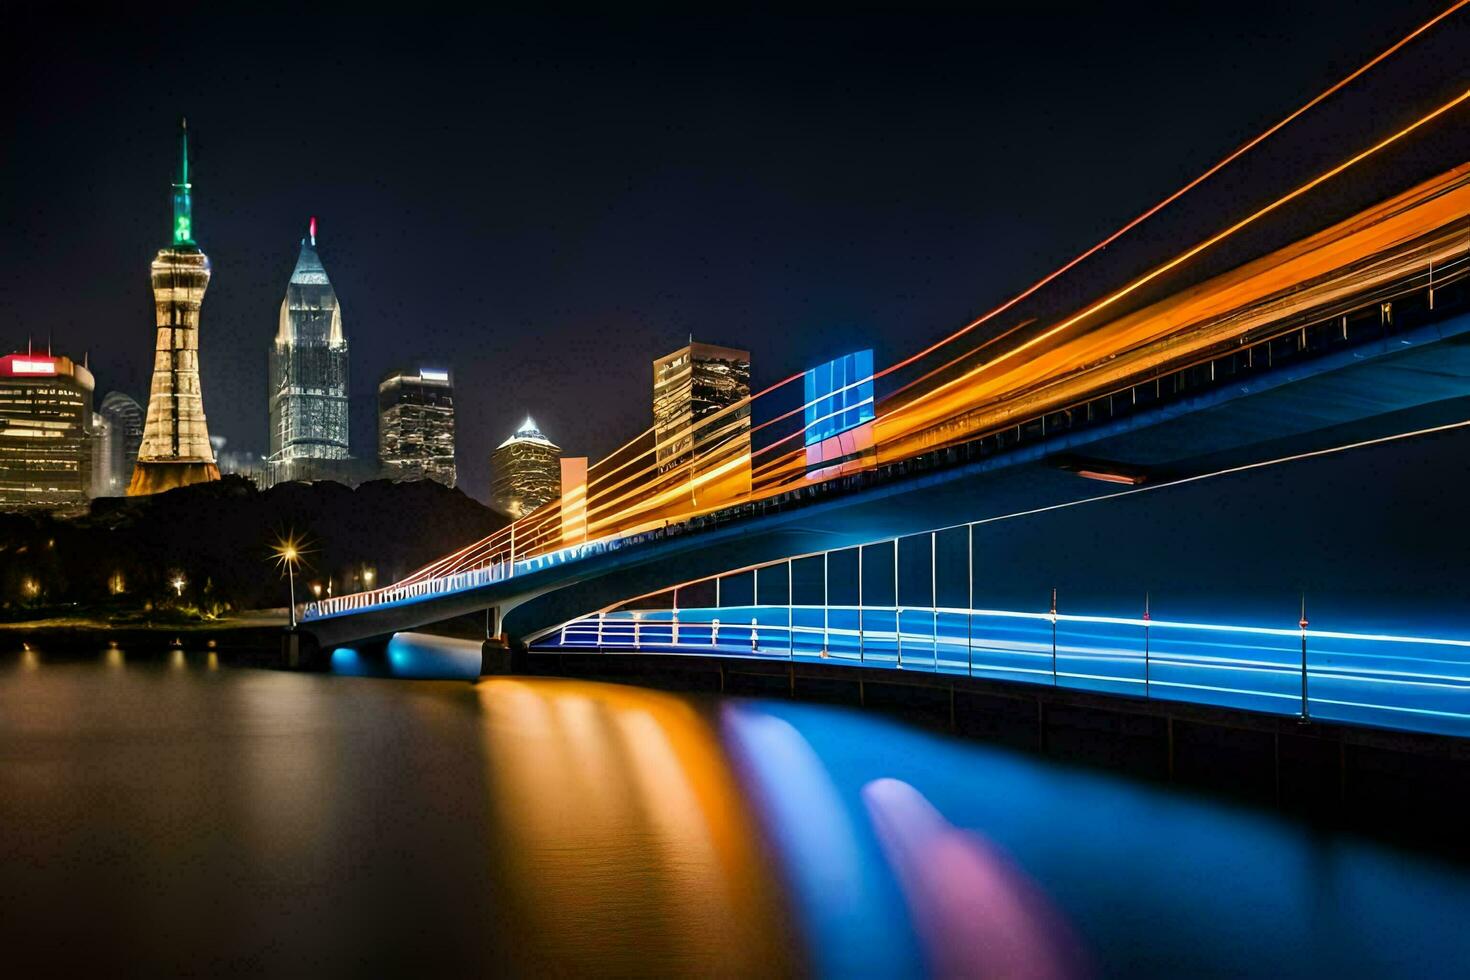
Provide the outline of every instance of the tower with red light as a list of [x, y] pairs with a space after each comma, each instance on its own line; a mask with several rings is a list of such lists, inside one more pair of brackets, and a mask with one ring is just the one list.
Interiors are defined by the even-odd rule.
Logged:
[[272, 483], [332, 479], [351, 483], [348, 404], [348, 347], [337, 297], [316, 249], [317, 219], [309, 219], [307, 237], [301, 240], [297, 259], [280, 308], [277, 330], [269, 352], [269, 478]]

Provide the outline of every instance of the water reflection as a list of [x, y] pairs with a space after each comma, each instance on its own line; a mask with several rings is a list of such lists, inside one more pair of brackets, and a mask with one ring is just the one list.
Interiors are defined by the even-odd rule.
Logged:
[[861, 792], [886, 856], [903, 889], [915, 928], [924, 941], [928, 962], [936, 975], [1026, 977], [1040, 979], [1086, 976], [1083, 959], [1065, 921], [1043, 893], [1011, 860], [979, 835], [954, 827], [913, 786], [890, 777], [869, 782]]
[[528, 934], [561, 936], [554, 961], [527, 955], [524, 968], [580, 974], [772, 974], [792, 971], [781, 901], [739, 787], [708, 722], [683, 698], [642, 689], [576, 681], [503, 679], [482, 682], [477, 688], [487, 719], [483, 738], [487, 762], [495, 778], [491, 802], [498, 833], [506, 838], [504, 879], [514, 891], [516, 910]]
[[[98, 957], [155, 974], [821, 975], [1174, 976], [1466, 975], [1470, 938], [1461, 925], [1470, 897], [1466, 868], [1308, 828], [1276, 815], [942, 736], [873, 714], [784, 701], [695, 698], [612, 684], [531, 678], [426, 682], [236, 669], [182, 650], [98, 648], [70, 656], [19, 648], [0, 656], [0, 896], [22, 896], [0, 918], [7, 968], [19, 975], [81, 973]], [[342, 658], [338, 667], [396, 678], [437, 670], [459, 676], [478, 667], [478, 645], [411, 637], [375, 657]], [[77, 922], [87, 922], [89, 943], [75, 943]]]
[[473, 681], [478, 675], [481, 662], [481, 641], [413, 633], [395, 633], [385, 646], [362, 646], [337, 648], [330, 654], [330, 669], [335, 674], [364, 677], [391, 677], [401, 679], [428, 679]]

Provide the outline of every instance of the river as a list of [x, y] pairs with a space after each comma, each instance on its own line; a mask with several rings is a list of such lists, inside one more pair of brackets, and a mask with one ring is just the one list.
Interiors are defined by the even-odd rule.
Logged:
[[0, 942], [7, 975], [351, 975], [605, 975], [1414, 976], [1465, 974], [1470, 967], [1470, 867], [1343, 833], [1313, 828], [1278, 813], [946, 736], [874, 713], [780, 700], [698, 697], [578, 680], [503, 677], [472, 684], [479, 648], [455, 640], [398, 640], [381, 666], [338, 656], [331, 675], [225, 667], [208, 650], [136, 651], [112, 648], [66, 656], [0, 649]]

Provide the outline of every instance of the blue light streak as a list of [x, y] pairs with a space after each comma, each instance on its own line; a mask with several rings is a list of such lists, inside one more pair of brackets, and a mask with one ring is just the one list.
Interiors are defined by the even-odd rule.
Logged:
[[944, 607], [750, 605], [735, 607], [615, 611], [571, 621], [538, 641], [533, 648], [723, 655], [926, 671], [1068, 687], [1129, 696], [1201, 703], [1283, 715], [1302, 715], [1302, 644], [1306, 644], [1307, 715], [1318, 720], [1470, 736], [1470, 640], [1457, 638], [1022, 611]]

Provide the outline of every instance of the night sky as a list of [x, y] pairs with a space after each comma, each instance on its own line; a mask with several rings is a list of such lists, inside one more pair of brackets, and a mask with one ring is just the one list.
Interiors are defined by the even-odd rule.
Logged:
[[[100, 395], [116, 387], [145, 402], [154, 335], [147, 265], [168, 239], [178, 116], [191, 120], [195, 236], [214, 266], [202, 318], [203, 388], [210, 429], [236, 449], [267, 449], [266, 352], [308, 216], [319, 217], [319, 250], [341, 301], [351, 352], [354, 454], [375, 454], [375, 383], [392, 367], [448, 366], [458, 387], [460, 486], [485, 499], [489, 452], [529, 412], [568, 453], [597, 457], [649, 425], [651, 360], [695, 337], [751, 350], [757, 387], [854, 348], [874, 345], [880, 365], [942, 336], [1081, 250], [1440, 10], [1448, 0], [1277, 2], [1162, 10], [1158, 3], [973, 5], [971, 11], [830, 16], [364, 17], [291, 8], [222, 15], [131, 6], [116, 18], [13, 7], [0, 15], [4, 180], [0, 185], [0, 346], [23, 349], [28, 336], [76, 358], [89, 352]], [[1059, 312], [1186, 246], [1464, 89], [1470, 13], [1464, 11], [1291, 130], [1045, 296], [1033, 313]], [[1210, 259], [1218, 269], [1470, 158], [1465, 108], [1290, 211], [1269, 228]]]

